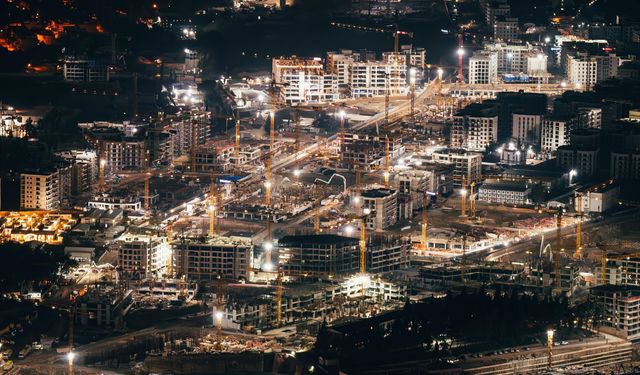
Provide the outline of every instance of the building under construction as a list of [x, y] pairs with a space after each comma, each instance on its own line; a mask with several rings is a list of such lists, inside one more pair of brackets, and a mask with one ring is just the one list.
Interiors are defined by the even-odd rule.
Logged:
[[253, 249], [250, 239], [235, 237], [216, 236], [212, 238], [182, 238], [172, 243], [173, 255], [173, 269], [175, 273], [190, 280], [214, 280], [219, 278], [226, 279], [248, 279], [252, 267]]
[[[355, 274], [360, 271], [360, 251], [358, 239], [331, 234], [320, 234], [316, 235], [285, 236], [278, 241], [279, 261], [284, 275], [294, 279], [303, 276], [317, 277], [321, 278], [346, 276]], [[387, 272], [406, 268], [409, 262], [410, 242], [394, 236], [372, 236], [367, 239], [366, 248], [366, 271], [373, 273]]]

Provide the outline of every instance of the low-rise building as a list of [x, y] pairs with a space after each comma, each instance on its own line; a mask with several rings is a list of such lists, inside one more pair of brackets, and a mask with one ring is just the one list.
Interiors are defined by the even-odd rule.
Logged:
[[432, 154], [433, 161], [435, 162], [454, 166], [453, 179], [457, 184], [461, 184], [463, 177], [468, 183], [480, 180], [482, 169], [482, 154], [458, 149], [446, 149], [437, 151]]
[[84, 295], [78, 298], [75, 302], [75, 320], [77, 325], [84, 326], [92, 326], [109, 327], [114, 328], [123, 326], [122, 318], [126, 315], [132, 303], [132, 290], [122, 290], [119, 288], [106, 289], [102, 288], [94, 288]]
[[530, 196], [531, 192], [531, 188], [528, 183], [521, 181], [497, 180], [487, 180], [478, 188], [478, 200], [483, 202], [513, 205], [524, 205], [531, 204]]
[[620, 193], [620, 185], [612, 180], [605, 181], [605, 182], [582, 187], [576, 190], [576, 197], [580, 197], [576, 201], [581, 208], [580, 212], [587, 213], [602, 213], [618, 205], [618, 200]]
[[556, 159], [558, 167], [559, 168], [564, 171], [576, 170], [579, 177], [594, 177], [599, 171], [599, 148], [595, 147], [583, 146], [564, 145], [557, 148]]

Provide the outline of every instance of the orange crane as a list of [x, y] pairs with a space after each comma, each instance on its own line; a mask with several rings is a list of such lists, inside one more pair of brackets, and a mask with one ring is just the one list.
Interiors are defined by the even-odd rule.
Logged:
[[[345, 112], [341, 110], [339, 113], [340, 120], [339, 133], [339, 138], [338, 136], [339, 143], [338, 156], [339, 160], [342, 160], [342, 149], [344, 145], [345, 133]], [[298, 129], [296, 126], [296, 144], [298, 140], [297, 129]]]

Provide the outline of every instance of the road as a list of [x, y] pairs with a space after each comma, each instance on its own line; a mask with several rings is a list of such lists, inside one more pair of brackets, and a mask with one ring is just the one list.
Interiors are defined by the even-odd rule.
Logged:
[[[522, 255], [527, 251], [538, 251], [540, 247], [540, 241], [541, 237], [539, 235], [512, 245], [506, 248], [490, 251], [487, 255], [487, 251], [482, 251], [469, 255], [469, 258], [480, 258], [489, 261], [519, 261], [523, 259]], [[610, 216], [601, 221], [596, 222], [594, 221], [582, 223], [582, 232], [586, 232], [595, 228], [607, 225], [624, 223], [632, 220], [636, 220], [636, 216], [638, 213], [638, 209], [616, 216]], [[550, 243], [553, 249], [556, 238], [556, 229], [552, 229], [544, 234], [546, 243]], [[562, 237], [570, 237], [575, 235], [575, 226], [568, 226], [561, 229], [561, 233]]]

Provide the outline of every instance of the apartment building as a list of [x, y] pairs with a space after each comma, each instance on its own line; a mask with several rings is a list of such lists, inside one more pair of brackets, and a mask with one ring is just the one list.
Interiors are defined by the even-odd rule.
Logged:
[[215, 280], [219, 278], [228, 280], [249, 279], [249, 273], [252, 268], [253, 246], [249, 238], [217, 236], [212, 238], [190, 238], [172, 243], [174, 271], [190, 280]]
[[286, 236], [279, 239], [278, 244], [279, 263], [284, 273], [291, 276], [299, 276], [305, 274], [318, 276], [339, 275], [347, 275], [359, 272], [359, 243], [358, 238], [346, 237], [330, 234], [321, 234], [317, 235], [304, 235]]
[[545, 116], [542, 121], [541, 134], [541, 150], [548, 153], [553, 153], [561, 146], [569, 144], [570, 135], [575, 125], [575, 118], [571, 117], [553, 116]]
[[610, 160], [610, 177], [617, 179], [625, 179], [640, 180], [640, 152], [636, 151], [631, 151], [615, 152], [615, 151], [611, 153]]
[[569, 82], [579, 87], [590, 87], [594, 85], [598, 82], [597, 69], [597, 61], [589, 56], [580, 54], [578, 55], [567, 55], [566, 75]]
[[512, 118], [512, 138], [518, 141], [518, 143], [532, 145], [540, 145], [541, 127], [543, 116], [539, 114], [513, 113]]
[[396, 224], [398, 220], [398, 193], [396, 190], [383, 188], [364, 190], [361, 195], [363, 200], [362, 209], [370, 212], [366, 218], [367, 230], [382, 231], [387, 228]]
[[498, 84], [498, 58], [497, 53], [486, 51], [475, 52], [469, 60], [469, 84]]
[[399, 138], [392, 138], [366, 134], [345, 133], [344, 142], [341, 148], [341, 167], [351, 170], [357, 168], [362, 172], [366, 172], [371, 171], [383, 165], [384, 163], [387, 141], [389, 145], [389, 155], [392, 160], [396, 158], [404, 152], [404, 148]]
[[66, 166], [48, 170], [33, 170], [20, 173], [20, 209], [47, 210], [56, 210], [61, 208], [70, 195], [71, 191], [71, 166]]
[[593, 177], [599, 172], [599, 148], [590, 146], [564, 145], [557, 148], [556, 157], [557, 167], [564, 171], [576, 170], [581, 177]]
[[[539, 48], [529, 44], [489, 43], [491, 44], [485, 44], [483, 49], [488, 52], [497, 53], [497, 75], [510, 74], [517, 74], [521, 73], [526, 74], [531, 74], [529, 68], [529, 58], [534, 56], [536, 57], [540, 54], [545, 54]], [[536, 62], [534, 59], [532, 68], [541, 67], [541, 61]]]
[[604, 309], [603, 319], [599, 322], [603, 327], [600, 328], [606, 332], [610, 329], [609, 333], [624, 337], [628, 340], [638, 340], [640, 337], [640, 287], [635, 285], [601, 285], [590, 289], [590, 298], [596, 303]]
[[96, 151], [90, 150], [70, 150], [68, 151], [59, 152], [55, 154], [60, 157], [71, 165], [71, 182], [70, 189], [73, 196], [91, 190], [95, 185], [98, 174], [98, 159]]
[[299, 74], [301, 73], [306, 76], [309, 75], [322, 75], [324, 68], [320, 58], [300, 58], [296, 56], [292, 56], [290, 57], [281, 57], [272, 59], [272, 78], [279, 84], [285, 84], [286, 82], [285, 75]]
[[481, 176], [482, 158], [482, 153], [471, 152], [459, 149], [445, 149], [434, 152], [432, 156], [434, 162], [453, 166], [454, 167], [452, 179], [455, 183], [460, 184], [463, 178], [469, 183], [473, 181], [480, 181]]
[[498, 138], [498, 114], [496, 108], [490, 104], [476, 103], [468, 106], [453, 116], [452, 121], [450, 141], [450, 146], [454, 148], [463, 148], [476, 151], [483, 151], [491, 144], [496, 142]]
[[585, 128], [600, 129], [602, 126], [602, 108], [585, 107], [581, 107], [577, 109], [576, 117], [577, 115], [577, 124], [576, 124], [578, 128]]
[[124, 271], [129, 273], [133, 276], [142, 278], [153, 275], [158, 276], [167, 271], [167, 266], [171, 258], [171, 248], [166, 237], [160, 236], [153, 234], [143, 234], [127, 233], [121, 237], [117, 243], [118, 249], [118, 265]]
[[379, 96], [383, 96], [388, 92], [392, 95], [406, 94], [407, 86], [406, 64], [383, 61], [369, 61], [367, 62], [356, 62], [349, 65], [349, 83], [351, 91], [351, 96], [355, 98]]
[[493, 25], [493, 34], [494, 40], [498, 41], [509, 42], [519, 39], [519, 25], [518, 18], [514, 17], [502, 16], [497, 16]]
[[367, 273], [380, 273], [403, 269], [409, 266], [411, 245], [410, 241], [391, 236], [374, 236], [368, 239], [367, 248]]

